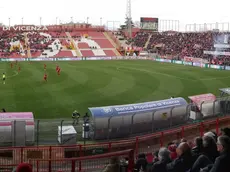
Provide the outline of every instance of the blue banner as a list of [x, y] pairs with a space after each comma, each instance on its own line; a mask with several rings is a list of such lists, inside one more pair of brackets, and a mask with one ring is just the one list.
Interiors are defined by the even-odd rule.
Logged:
[[187, 106], [187, 103], [185, 99], [181, 98], [173, 98], [175, 99], [170, 99], [158, 101], [149, 102], [136, 104], [123, 105], [117, 106], [98, 107], [93, 108], [89, 108], [90, 113], [91, 111], [92, 116], [96, 118], [99, 117], [108, 117], [116, 115], [129, 115], [133, 113], [156, 111], [163, 109], [166, 109], [174, 107], [183, 106]]

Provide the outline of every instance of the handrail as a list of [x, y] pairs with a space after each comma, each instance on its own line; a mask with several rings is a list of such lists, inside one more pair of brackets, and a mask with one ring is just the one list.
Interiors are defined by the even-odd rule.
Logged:
[[[34, 170], [39, 171], [40, 171], [39, 168], [41, 162], [48, 162], [49, 166], [48, 167], [48, 172], [52, 172], [52, 168], [51, 163], [54, 162], [71, 162], [71, 172], [75, 172], [76, 170], [76, 162], [79, 162], [78, 171], [81, 172], [82, 170], [82, 161], [89, 160], [93, 160], [105, 158], [109, 158], [117, 156], [126, 156], [127, 159], [128, 157], [128, 171], [130, 172], [133, 170], [134, 166], [134, 151], [133, 149], [129, 149], [127, 150], [110, 153], [107, 153], [98, 155], [90, 156], [86, 156], [75, 158], [54, 159], [43, 159], [29, 160], [29, 163], [33, 165], [34, 163]], [[47, 171], [47, 168], [46, 169]]]

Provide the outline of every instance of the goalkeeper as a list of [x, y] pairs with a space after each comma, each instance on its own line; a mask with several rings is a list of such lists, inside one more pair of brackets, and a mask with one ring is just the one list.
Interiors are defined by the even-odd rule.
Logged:
[[76, 110], [72, 113], [73, 125], [77, 125], [79, 123], [80, 113], [79, 114], [77, 110]]

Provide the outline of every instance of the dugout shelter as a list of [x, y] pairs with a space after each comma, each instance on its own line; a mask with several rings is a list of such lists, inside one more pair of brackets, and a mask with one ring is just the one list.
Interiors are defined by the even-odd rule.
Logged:
[[220, 102], [223, 115], [224, 114], [229, 114], [230, 112], [230, 87], [228, 88], [223, 88], [219, 89], [220, 93]]
[[188, 117], [187, 113], [187, 109], [188, 103], [184, 98], [179, 97], [177, 98], [170, 99], [148, 102], [135, 104], [121, 105], [101, 107], [97, 107], [89, 108], [89, 112], [91, 113], [93, 119], [90, 127], [91, 129], [91, 138], [98, 139], [118, 138], [130, 136], [134, 134], [146, 133], [152, 131], [165, 128], [169, 128], [176, 125], [183, 124], [187, 121]]
[[190, 118], [194, 120], [200, 120], [206, 118], [208, 118], [214, 116], [218, 114], [220, 110], [220, 105], [218, 100], [217, 102], [217, 99], [215, 95], [211, 93], [206, 93], [208, 94], [204, 94], [191, 96], [188, 97], [190, 101], [191, 105], [192, 103], [190, 114]]
[[6, 113], [0, 113], [0, 145], [24, 146], [34, 144], [34, 132], [35, 126], [34, 117], [32, 112], [8, 112]]

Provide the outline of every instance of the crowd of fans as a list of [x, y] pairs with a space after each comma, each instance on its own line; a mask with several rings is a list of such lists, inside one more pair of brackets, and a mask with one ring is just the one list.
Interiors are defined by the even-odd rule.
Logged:
[[191, 33], [173, 32], [159, 32], [149, 33], [141, 32], [136, 34], [133, 45], [144, 48], [150, 34], [151, 37], [146, 50], [157, 53], [160, 55], [165, 56], [167, 55], [182, 58], [186, 56], [191, 57], [199, 58], [212, 59], [212, 64], [222, 64], [229, 61], [229, 56], [224, 56], [222, 55], [216, 56], [204, 54], [204, 51], [223, 51], [221, 52], [228, 51], [229, 53], [229, 49], [216, 49], [213, 44], [223, 44], [230, 43], [230, 36], [225, 37], [224, 35], [228, 35], [230, 33], [225, 33], [213, 32], [209, 32], [195, 32]]
[[168, 144], [168, 147], [162, 147], [158, 151], [154, 153], [154, 158], [153, 162], [148, 162], [145, 154], [141, 154], [138, 158], [135, 165], [135, 171], [138, 172], [142, 171], [143, 172], [230, 172], [230, 129], [226, 128], [222, 130], [222, 134], [218, 137], [215, 132], [211, 132], [205, 133], [203, 137], [198, 137], [194, 139], [194, 142], [189, 142], [183, 138], [179, 143], [176, 141]]

